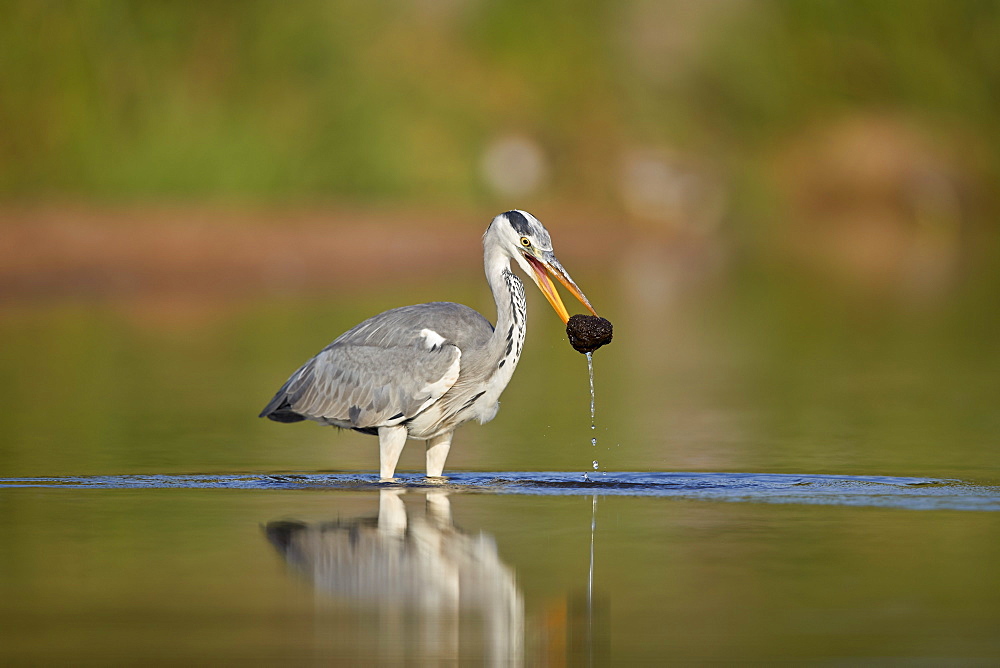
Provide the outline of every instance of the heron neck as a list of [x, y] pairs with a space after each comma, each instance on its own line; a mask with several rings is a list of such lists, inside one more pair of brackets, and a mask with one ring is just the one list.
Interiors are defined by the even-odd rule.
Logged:
[[486, 276], [496, 303], [497, 316], [493, 335], [490, 342], [490, 353], [498, 362], [503, 361], [511, 367], [516, 364], [519, 358], [526, 328], [526, 307], [523, 284], [510, 268], [510, 258], [496, 247], [485, 251]]

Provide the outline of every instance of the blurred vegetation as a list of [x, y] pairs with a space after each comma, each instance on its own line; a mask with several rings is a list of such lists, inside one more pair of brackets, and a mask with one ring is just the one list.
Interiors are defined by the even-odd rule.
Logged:
[[522, 133], [538, 143], [551, 164], [545, 198], [621, 207], [618, 169], [623, 151], [633, 146], [658, 146], [706, 157], [725, 174], [746, 212], [769, 197], [757, 174], [776, 146], [824, 119], [869, 110], [916, 120], [954, 150], [979, 181], [1000, 176], [1000, 39], [1000, 4], [990, 0], [881, 0], [844, 3], [833, 0], [679, 2], [422, 0], [387, 2], [177, 2], [111, 0], [80, 2], [13, 0], [0, 6], [0, 197], [19, 200], [58, 197], [74, 199], [227, 198], [251, 201], [301, 199], [476, 204], [495, 198], [479, 174], [482, 155], [491, 141], [504, 133]]

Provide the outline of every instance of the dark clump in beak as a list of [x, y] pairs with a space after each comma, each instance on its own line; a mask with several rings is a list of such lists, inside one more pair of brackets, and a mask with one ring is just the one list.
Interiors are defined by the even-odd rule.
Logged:
[[567, 323], [566, 329], [569, 340], [574, 349], [582, 353], [589, 353], [595, 351], [602, 346], [610, 343], [613, 337], [613, 327], [610, 321], [595, 315], [582, 315], [578, 314], [570, 317]]

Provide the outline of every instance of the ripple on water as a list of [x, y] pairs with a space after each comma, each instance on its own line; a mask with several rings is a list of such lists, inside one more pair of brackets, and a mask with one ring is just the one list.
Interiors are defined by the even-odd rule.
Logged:
[[393, 482], [380, 482], [375, 474], [353, 473], [282, 473], [264, 474], [180, 475], [143, 475], [0, 478], [0, 488], [143, 489], [181, 488], [262, 489], [311, 489], [368, 490], [384, 486], [421, 488], [428, 487], [461, 492], [540, 495], [622, 495], [714, 500], [732, 502], [783, 503], [894, 507], [919, 510], [934, 509], [1000, 511], [1000, 487], [981, 485], [945, 479], [883, 476], [851, 476], [795, 474], [645, 472], [607, 473], [598, 480], [583, 479], [578, 472], [454, 473], [443, 483], [431, 481], [419, 475], [401, 475]]

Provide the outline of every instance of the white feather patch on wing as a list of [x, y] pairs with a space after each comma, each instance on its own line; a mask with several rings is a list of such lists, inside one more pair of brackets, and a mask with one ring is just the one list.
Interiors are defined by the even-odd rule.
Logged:
[[442, 345], [446, 342], [446, 339], [436, 332], [428, 328], [425, 328], [420, 331], [420, 336], [425, 339], [425, 345], [427, 349], [434, 350]]

